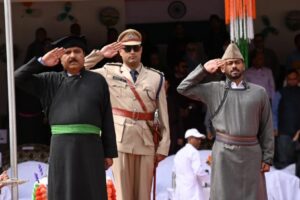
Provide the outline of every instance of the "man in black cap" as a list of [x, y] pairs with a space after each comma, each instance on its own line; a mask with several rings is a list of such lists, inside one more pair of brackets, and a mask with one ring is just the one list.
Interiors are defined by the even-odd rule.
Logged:
[[[83, 38], [76, 36], [69, 36], [52, 43], [57, 47], [39, 58], [34, 58], [18, 69], [15, 73], [15, 78], [17, 87], [38, 97], [39, 98], [48, 117], [52, 134], [50, 150], [48, 185], [48, 200], [81, 200], [85, 199], [92, 200], [103, 200], [107, 199], [105, 173], [105, 169], [112, 165], [112, 158], [117, 157], [117, 153], [115, 136], [109, 92], [107, 84], [104, 78], [98, 74], [84, 69], [84, 59], [86, 46]], [[58, 65], [60, 61], [65, 70], [61, 72], [42, 72], [48, 67]]]

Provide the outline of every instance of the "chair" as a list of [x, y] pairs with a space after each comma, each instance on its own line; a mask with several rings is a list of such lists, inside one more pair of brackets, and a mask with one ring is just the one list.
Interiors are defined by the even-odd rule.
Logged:
[[[282, 170], [277, 170], [271, 166], [271, 171], [265, 174], [268, 199], [271, 200], [300, 200], [300, 179], [295, 176], [293, 172], [295, 171], [295, 165], [291, 165], [286, 168]], [[169, 156], [161, 162], [159, 164], [157, 170], [157, 189], [156, 194], [157, 200], [173, 199], [173, 193], [174, 191], [172, 187], [172, 172], [174, 155]], [[208, 156], [212, 154], [210, 150], [200, 150], [199, 153], [205, 169], [210, 173], [211, 170], [209, 166], [205, 163]], [[204, 190], [205, 198], [209, 200], [209, 193], [210, 187], [205, 187]], [[209, 183], [209, 179], [205, 182]]]
[[288, 173], [284, 172], [280, 170], [274, 170], [265, 174], [266, 178], [266, 182], [268, 199], [271, 200], [299, 200], [300, 198], [300, 179], [297, 177]]
[[[49, 153], [50, 149], [48, 145], [38, 144], [22, 144], [24, 145], [19, 145], [17, 148], [17, 162], [19, 163], [32, 160], [41, 162], [46, 163], [48, 163]], [[4, 170], [9, 168], [10, 166], [10, 156], [9, 151], [4, 151], [2, 157], [2, 165]]]
[[[31, 200], [32, 198], [33, 187], [35, 182], [36, 182], [35, 173], [38, 174], [39, 178], [40, 178], [48, 173], [48, 164], [40, 162], [34, 161], [24, 161], [26, 162], [18, 163], [18, 178], [22, 180], [25, 180], [29, 181], [25, 183], [18, 186], [18, 192], [19, 196], [18, 200]], [[11, 173], [11, 168], [7, 169], [9, 176]], [[43, 172], [43, 176], [40, 172], [40, 168], [41, 168]]]
[[[48, 174], [48, 166], [49, 150], [49, 146], [40, 144], [25, 144], [17, 147], [18, 174], [18, 178], [23, 180], [27, 180], [29, 181], [23, 184], [18, 187], [19, 196], [18, 200], [32, 200], [33, 185], [36, 180], [35, 173], [37, 174], [39, 178]], [[11, 177], [11, 169], [9, 165], [9, 160], [8, 158], [9, 152], [5, 152], [3, 155], [3, 168], [7, 170], [10, 177]]]

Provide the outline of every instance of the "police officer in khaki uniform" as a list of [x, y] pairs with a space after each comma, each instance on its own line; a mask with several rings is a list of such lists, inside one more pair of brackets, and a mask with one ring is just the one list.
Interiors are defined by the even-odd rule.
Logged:
[[[94, 70], [104, 76], [109, 86], [116, 136], [118, 151], [118, 158], [114, 159], [114, 163], [112, 167], [113, 174], [116, 186], [118, 200], [150, 200], [154, 165], [165, 158], [168, 154], [170, 141], [169, 136], [169, 131], [166, 96], [164, 86], [164, 78], [161, 72], [145, 67], [141, 62], [142, 48], [141, 44], [142, 38], [141, 34], [137, 31], [133, 29], [127, 29], [120, 34], [116, 43], [109, 44], [100, 50], [93, 50], [85, 59], [85, 64], [86, 68], [91, 68], [105, 57], [113, 57], [118, 51], [124, 63], [110, 63], [105, 65], [101, 68]], [[154, 114], [157, 108], [159, 111], [160, 133], [162, 138], [159, 143], [156, 152], [154, 144], [152, 132], [149, 126], [153, 126]], [[130, 84], [142, 99], [138, 99], [130, 87]]]

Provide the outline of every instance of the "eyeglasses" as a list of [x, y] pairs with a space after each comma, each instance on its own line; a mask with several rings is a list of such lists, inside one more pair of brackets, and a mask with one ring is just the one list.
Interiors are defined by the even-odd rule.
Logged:
[[140, 51], [141, 47], [141, 45], [125, 45], [124, 47], [124, 51], [128, 53], [132, 51], [132, 49], [135, 53], [136, 52]]

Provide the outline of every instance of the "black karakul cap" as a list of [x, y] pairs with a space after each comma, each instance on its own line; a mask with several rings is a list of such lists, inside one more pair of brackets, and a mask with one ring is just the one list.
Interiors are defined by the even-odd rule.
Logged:
[[65, 36], [51, 43], [54, 47], [58, 47], [58, 48], [62, 47], [65, 48], [78, 47], [82, 49], [85, 53], [87, 48], [86, 41], [86, 40], [84, 36]]

